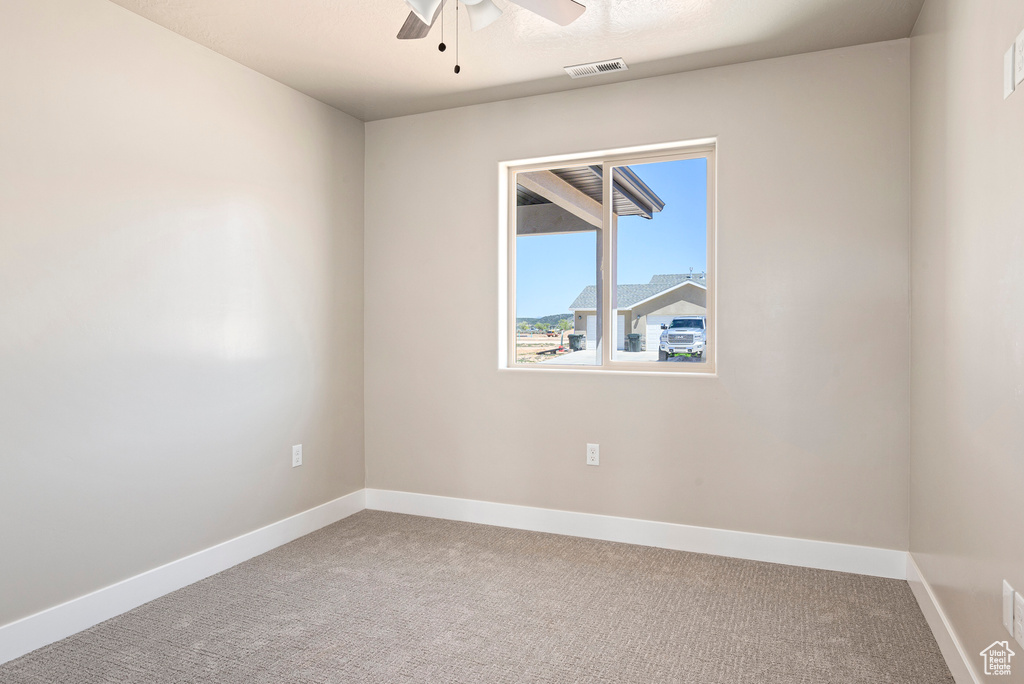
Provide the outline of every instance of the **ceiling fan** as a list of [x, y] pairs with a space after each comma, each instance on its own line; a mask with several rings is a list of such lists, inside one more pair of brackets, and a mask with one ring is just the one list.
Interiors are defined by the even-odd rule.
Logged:
[[[398, 34], [398, 39], [420, 39], [426, 37], [434, 23], [437, 19], [446, 0], [405, 0], [412, 10]], [[562, 26], [567, 26], [581, 16], [585, 10], [585, 6], [574, 0], [511, 0], [516, 4]], [[495, 5], [492, 0], [456, 0], [465, 6], [473, 32], [482, 29], [494, 22], [502, 14], [502, 10]]]

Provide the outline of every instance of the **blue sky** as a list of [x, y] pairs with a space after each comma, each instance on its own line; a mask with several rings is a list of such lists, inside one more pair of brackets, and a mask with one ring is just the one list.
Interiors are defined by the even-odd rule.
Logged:
[[[618, 275], [620, 283], [646, 283], [656, 274], [696, 272], [704, 271], [706, 266], [706, 159], [693, 159], [637, 165], [631, 167], [665, 203], [665, 209], [650, 220], [629, 216], [619, 218]], [[567, 312], [569, 306], [583, 288], [596, 283], [596, 232], [561, 235], [535, 235], [518, 237], [516, 243], [516, 317], [539, 317]]]

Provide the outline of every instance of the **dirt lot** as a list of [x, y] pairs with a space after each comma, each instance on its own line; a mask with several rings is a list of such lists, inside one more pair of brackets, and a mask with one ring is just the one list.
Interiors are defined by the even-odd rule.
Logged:
[[[549, 337], [541, 333], [531, 334], [518, 332], [516, 340], [516, 357], [518, 363], [534, 363], [547, 360], [570, 352], [568, 335], [575, 332], [571, 330], [565, 332], [563, 337], [560, 331], [559, 336]], [[560, 340], [564, 346], [564, 351], [552, 353], [542, 353], [558, 349]]]

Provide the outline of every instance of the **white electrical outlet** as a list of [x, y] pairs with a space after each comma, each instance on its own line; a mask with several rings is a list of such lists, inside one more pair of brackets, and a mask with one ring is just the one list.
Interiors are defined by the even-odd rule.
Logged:
[[1012, 636], [1014, 633], [1014, 588], [1005, 580], [1003, 580], [1002, 587], [1002, 617], [1003, 625]]
[[599, 466], [599, 445], [595, 444], [587, 444], [586, 451], [586, 465]]
[[297, 467], [302, 465], [302, 444], [292, 446], [292, 467]]
[[1020, 85], [1024, 80], [1024, 30], [1017, 37], [1015, 43], [1015, 84]]
[[1016, 43], [1007, 50], [1004, 56], [1004, 99], [1012, 95], [1015, 89], [1016, 79], [1015, 75], [1016, 71], [1015, 61]]
[[1015, 640], [1022, 646], [1024, 646], [1024, 597], [1018, 592], [1014, 592], [1014, 604], [1013, 635]]

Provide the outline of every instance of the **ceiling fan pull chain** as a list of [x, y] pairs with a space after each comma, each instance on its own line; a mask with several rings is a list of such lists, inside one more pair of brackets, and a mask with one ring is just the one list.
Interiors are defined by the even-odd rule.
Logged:
[[455, 37], [456, 55], [456, 63], [454, 69], [454, 74], [459, 74], [461, 70], [459, 63], [459, 11], [458, 13], [459, 5], [458, 0], [455, 0], [456, 14], [456, 33]]
[[[438, 48], [440, 52], [444, 52], [446, 49], [446, 45], [444, 41], [444, 2], [442, 2], [441, 9], [440, 24], [441, 22], [441, 41]], [[457, 0], [456, 1], [456, 7], [457, 5]]]

